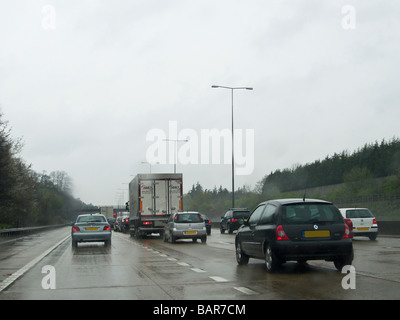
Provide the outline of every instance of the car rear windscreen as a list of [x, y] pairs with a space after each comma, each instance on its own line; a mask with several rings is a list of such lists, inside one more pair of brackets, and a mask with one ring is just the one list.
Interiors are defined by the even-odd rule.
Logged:
[[250, 212], [248, 211], [234, 211], [233, 213], [233, 217], [237, 219], [242, 218], [248, 218], [250, 214]]
[[175, 222], [180, 223], [194, 223], [203, 222], [203, 220], [200, 214], [179, 214], [175, 216]]
[[367, 209], [356, 209], [352, 210], [347, 210], [346, 213], [346, 217], [351, 219], [352, 218], [370, 218], [374, 217], [372, 213]]
[[310, 203], [303, 204], [292, 204], [283, 206], [282, 219], [282, 224], [302, 224], [322, 222], [326, 223], [326, 222], [330, 223], [343, 222], [343, 219], [339, 211], [335, 206], [330, 204]]
[[79, 216], [77, 221], [78, 223], [99, 222], [106, 222], [104, 216], [81, 216], [80, 218]]

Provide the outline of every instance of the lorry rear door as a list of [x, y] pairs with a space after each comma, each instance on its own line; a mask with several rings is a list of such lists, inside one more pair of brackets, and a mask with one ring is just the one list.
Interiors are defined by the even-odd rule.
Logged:
[[153, 215], [154, 213], [154, 206], [153, 199], [154, 189], [153, 180], [142, 180], [140, 183], [140, 199], [139, 212], [143, 215]]
[[170, 180], [169, 187], [169, 200], [170, 214], [182, 211], [182, 184], [181, 180]]
[[154, 196], [155, 204], [155, 210], [154, 214], [157, 215], [165, 215], [169, 213], [168, 208], [168, 180], [156, 180], [154, 184], [155, 190]]

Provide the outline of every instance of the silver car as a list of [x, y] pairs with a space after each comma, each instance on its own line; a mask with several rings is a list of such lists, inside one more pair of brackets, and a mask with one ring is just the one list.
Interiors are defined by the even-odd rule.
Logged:
[[111, 246], [111, 227], [107, 220], [105, 216], [101, 214], [85, 214], [83, 215], [79, 215], [76, 220], [72, 227], [71, 235], [72, 241], [72, 246], [76, 248], [78, 242], [104, 242], [106, 246]]
[[178, 239], [192, 239], [193, 243], [197, 241], [197, 239], [201, 239], [202, 243], [205, 243], [207, 239], [206, 227], [202, 215], [198, 212], [178, 212], [171, 215], [164, 230], [163, 238], [165, 242], [171, 241], [173, 244]]

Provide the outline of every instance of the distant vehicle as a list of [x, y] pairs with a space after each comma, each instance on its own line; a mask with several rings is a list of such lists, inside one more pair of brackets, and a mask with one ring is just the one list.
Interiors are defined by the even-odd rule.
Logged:
[[118, 217], [115, 221], [114, 226], [114, 231], [121, 232], [122, 232], [122, 217]]
[[114, 218], [107, 218], [107, 220], [110, 225], [112, 230], [114, 230], [114, 227], [116, 219]]
[[179, 239], [192, 239], [193, 243], [197, 241], [197, 239], [201, 239], [201, 243], [205, 243], [207, 239], [206, 229], [204, 221], [202, 215], [198, 212], [179, 212], [171, 215], [164, 230], [163, 238], [166, 243], [170, 240], [173, 244]]
[[128, 232], [129, 230], [129, 216], [127, 217], [122, 217], [120, 226], [121, 232]]
[[129, 208], [130, 212], [129, 221], [129, 232], [132, 237], [141, 237], [153, 233], [158, 233], [162, 235], [166, 223], [170, 215], [182, 211], [182, 201], [183, 195], [182, 178], [182, 174], [139, 174], [129, 183]]
[[353, 248], [351, 234], [348, 226], [344, 221], [337, 207], [328, 201], [308, 199], [281, 199], [267, 201], [259, 204], [242, 227], [238, 231], [235, 238], [236, 258], [239, 265], [247, 264], [250, 258], [264, 259], [266, 269], [270, 272], [276, 271], [281, 264], [287, 261], [296, 261], [303, 264], [308, 260], [322, 260], [333, 261], [336, 268], [341, 271], [344, 265], [351, 265], [353, 258]]
[[206, 215], [202, 214], [203, 219], [205, 223], [207, 234], [207, 235], [211, 235], [211, 221]]
[[339, 208], [340, 212], [345, 219], [351, 221], [353, 228], [353, 232], [354, 236], [366, 236], [370, 238], [370, 240], [376, 240], [378, 233], [378, 227], [377, 220], [369, 209], [365, 208]]
[[105, 206], [100, 208], [100, 213], [104, 215], [107, 219], [110, 218], [116, 218], [115, 213], [114, 215], [114, 210], [112, 206]]
[[72, 227], [71, 233], [72, 243], [72, 247], [77, 247], [78, 242], [104, 242], [106, 246], [111, 246], [111, 227], [107, 220], [105, 216], [100, 214], [85, 214], [83, 215], [79, 215], [76, 220]]
[[248, 218], [250, 214], [250, 211], [246, 208], [231, 208], [226, 212], [224, 216], [221, 217], [220, 226], [220, 232], [223, 233], [228, 229], [228, 233], [232, 233], [235, 230], [239, 229], [239, 228]]

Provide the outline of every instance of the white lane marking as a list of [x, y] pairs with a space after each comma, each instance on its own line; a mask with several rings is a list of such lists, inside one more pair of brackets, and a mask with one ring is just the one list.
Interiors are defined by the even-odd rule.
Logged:
[[234, 289], [239, 291], [247, 295], [253, 295], [258, 293], [248, 288], [244, 287], [234, 287]]
[[210, 278], [217, 282], [228, 282], [228, 280], [224, 278], [216, 276], [211, 276], [208, 278]]
[[190, 265], [188, 263], [182, 262], [178, 262], [177, 264], [182, 266], [189, 267]]
[[70, 235], [69, 235], [63, 239], [50, 248], [34, 259], [20, 269], [18, 270], [6, 279], [0, 284], [0, 292], [2, 291], [10, 285], [26, 272], [46, 256], [60, 245], [70, 237]]
[[191, 268], [192, 271], [200, 273], [205, 272], [207, 272], [205, 270], [198, 268]]

